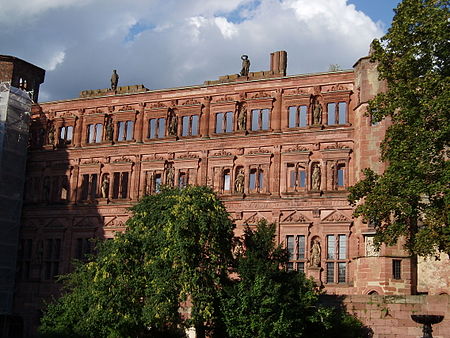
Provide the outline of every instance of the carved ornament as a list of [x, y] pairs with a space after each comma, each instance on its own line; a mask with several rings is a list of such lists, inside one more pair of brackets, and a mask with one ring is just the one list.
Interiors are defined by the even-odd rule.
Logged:
[[161, 102], [156, 102], [158, 103], [154, 103], [149, 106], [152, 108], [167, 108], [167, 106]]
[[132, 163], [133, 161], [131, 159], [124, 156], [121, 156], [121, 157], [114, 160], [113, 159], [113, 163], [118, 163], [127, 162]]
[[258, 92], [250, 96], [250, 98], [256, 99], [259, 98], [272, 98], [272, 97], [271, 93], [260, 91], [262, 92]]
[[189, 153], [181, 154], [176, 158], [181, 159], [195, 159], [199, 158], [199, 156], [195, 154], [191, 153], [187, 152]]
[[218, 151], [213, 153], [212, 156], [219, 157], [223, 157], [232, 156], [232, 153], [228, 152], [224, 150], [220, 150]]
[[350, 221], [349, 218], [342, 214], [338, 212], [334, 212], [328, 216], [324, 219], [321, 221], [326, 222], [348, 222]]
[[272, 153], [270, 151], [266, 149], [258, 148], [258, 149], [251, 150], [247, 153], [250, 155], [261, 154], [268, 154]]
[[307, 218], [305, 216], [298, 212], [293, 212], [284, 219], [281, 221], [284, 223], [304, 223], [308, 222]]
[[296, 146], [289, 148], [288, 148], [286, 152], [297, 152], [306, 151], [310, 151], [307, 147], [299, 145], [296, 145]]

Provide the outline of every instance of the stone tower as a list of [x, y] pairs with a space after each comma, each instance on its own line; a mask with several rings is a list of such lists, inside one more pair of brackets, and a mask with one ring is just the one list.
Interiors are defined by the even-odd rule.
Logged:
[[27, 152], [30, 114], [32, 103], [38, 101], [39, 85], [43, 82], [45, 74], [44, 70], [18, 58], [0, 55], [0, 336], [4, 337], [14, 336], [20, 324], [16, 325], [12, 310], [15, 280], [17, 254], [19, 247], [19, 234], [25, 176], [25, 171]]

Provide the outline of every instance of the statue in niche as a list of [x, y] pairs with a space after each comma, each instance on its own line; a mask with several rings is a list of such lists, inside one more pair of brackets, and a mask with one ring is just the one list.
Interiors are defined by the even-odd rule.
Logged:
[[239, 105], [238, 112], [238, 130], [246, 130], [247, 114], [247, 110], [246, 105], [247, 104], [243, 103]]
[[117, 88], [119, 77], [116, 70], [113, 70], [113, 72], [111, 78], [111, 90], [116, 90]]
[[106, 173], [103, 177], [103, 180], [101, 186], [101, 190], [102, 198], [108, 198], [109, 190], [109, 178], [107, 174]]
[[169, 135], [176, 136], [177, 134], [177, 117], [174, 110], [170, 109], [169, 108], [168, 119], [168, 133]]
[[166, 168], [166, 185], [173, 187], [174, 185], [175, 171], [172, 165], [168, 165]]
[[113, 141], [114, 131], [113, 122], [111, 117], [110, 116], [107, 120], [106, 127], [106, 136], [109, 141]]
[[50, 145], [54, 145], [55, 139], [55, 128], [52, 122], [49, 122], [48, 127], [48, 141]]
[[322, 110], [323, 112], [322, 105], [318, 101], [317, 98], [314, 104], [313, 115], [313, 124], [316, 125], [321, 124], [322, 120]]
[[242, 168], [240, 168], [236, 177], [235, 182], [235, 192], [238, 193], [244, 193], [244, 182], [245, 178], [244, 169]]
[[242, 63], [242, 67], [240, 72], [240, 76], [248, 76], [249, 72], [250, 64], [250, 60], [249, 60], [247, 55], [242, 55], [241, 57]]
[[320, 166], [317, 162], [314, 167], [313, 169], [312, 176], [312, 189], [315, 190], [320, 190], [321, 180], [321, 173]]
[[320, 242], [318, 238], [315, 238], [312, 243], [311, 249], [310, 252], [310, 266], [312, 267], [316, 267], [316, 268], [320, 266], [321, 256], [321, 251]]

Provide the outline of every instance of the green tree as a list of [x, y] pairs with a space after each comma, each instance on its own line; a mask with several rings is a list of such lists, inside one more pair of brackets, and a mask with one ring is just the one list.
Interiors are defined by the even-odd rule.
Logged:
[[279, 245], [275, 246], [275, 225], [262, 220], [253, 231], [246, 227], [243, 239], [237, 254], [235, 273], [240, 277], [224, 288], [222, 298], [223, 320], [229, 337], [249, 338], [254, 337], [309, 337], [313, 336], [324, 337], [359, 337], [361, 332], [361, 325], [359, 321], [342, 311], [319, 306], [319, 293], [313, 281], [305, 278], [304, 274], [296, 271], [287, 272], [283, 268], [288, 260], [288, 252]]
[[[61, 298], [49, 304], [41, 323], [40, 332], [46, 336], [107, 337], [169, 336], [177, 331], [177, 327], [196, 326], [198, 334], [214, 327], [220, 317], [218, 292], [228, 277], [228, 268], [232, 259], [231, 250], [234, 226], [226, 210], [211, 189], [204, 187], [187, 187], [183, 189], [162, 188], [161, 193], [143, 198], [138, 204], [131, 208], [133, 215], [127, 223], [127, 230], [112, 240], [100, 244], [96, 258], [84, 265], [79, 265], [74, 272], [65, 277], [65, 292]], [[182, 304], [191, 306], [189, 318], [180, 313], [179, 309]]]
[[450, 88], [449, 83], [450, 67], [450, 30], [449, 1], [437, 0], [404, 0], [398, 6], [391, 26], [386, 35], [372, 44], [372, 60], [377, 62], [380, 79], [386, 81], [388, 90], [376, 96], [369, 104], [369, 113], [376, 122], [388, 117], [392, 124], [388, 129], [382, 145], [382, 160], [389, 164], [386, 170], [381, 176], [368, 169], [364, 170], [365, 178], [350, 189], [349, 201], [356, 205], [355, 216], [362, 216], [365, 220], [374, 222], [377, 226], [376, 242], [392, 245], [401, 237], [406, 238], [406, 248], [412, 253], [427, 255], [433, 254], [437, 250], [450, 254], [449, 197], [450, 181], [450, 116], [449, 111]]

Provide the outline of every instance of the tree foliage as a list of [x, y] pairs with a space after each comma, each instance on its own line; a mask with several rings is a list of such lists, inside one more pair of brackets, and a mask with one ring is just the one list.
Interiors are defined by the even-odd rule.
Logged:
[[[205, 187], [188, 187], [184, 189], [162, 189], [161, 193], [145, 197], [132, 208], [133, 215], [127, 223], [127, 230], [112, 240], [100, 244], [96, 258], [87, 264], [78, 266], [75, 272], [66, 277], [66, 293], [58, 300], [48, 305], [40, 330], [42, 334], [59, 336], [108, 337], [154, 336], [159, 332], [175, 332], [178, 326], [196, 326], [200, 330], [215, 323], [218, 317], [218, 291], [227, 278], [231, 257], [231, 247], [234, 227], [225, 208], [210, 189]], [[192, 305], [189, 319], [181, 314], [179, 310], [182, 304]]]
[[74, 271], [63, 278], [65, 291], [61, 297], [49, 304], [41, 321], [40, 333], [45, 337], [177, 337], [184, 336], [183, 328], [195, 326], [199, 337], [205, 333], [213, 337], [304, 337], [319, 333], [324, 336], [343, 337], [355, 337], [360, 325], [357, 320], [343, 312], [325, 308], [318, 305], [318, 292], [313, 282], [297, 272], [287, 272], [282, 268], [288, 259], [287, 251], [275, 245], [275, 226], [262, 221], [255, 230], [246, 229], [243, 239], [233, 238], [234, 226], [227, 212], [212, 190], [206, 187], [187, 187], [183, 189], [163, 188], [159, 194], [146, 197], [132, 208], [133, 215], [127, 223], [127, 230], [113, 239], [99, 243], [96, 257], [86, 264], [79, 263]]
[[237, 338], [268, 337], [359, 337], [361, 333], [361, 323], [341, 310], [326, 308], [319, 305], [319, 293], [316, 286], [312, 280], [306, 278], [303, 273], [295, 271], [288, 272], [283, 268], [288, 261], [288, 252], [279, 245], [275, 246], [275, 224], [269, 224], [265, 221], [261, 221], [255, 230], [246, 229], [242, 241], [242, 249], [237, 255], [235, 273], [240, 277], [224, 289], [222, 301], [223, 317], [228, 336]]
[[401, 237], [406, 238], [406, 248], [412, 253], [424, 255], [433, 254], [436, 249], [450, 254], [450, 215], [449, 211], [450, 169], [450, 117], [449, 110], [450, 88], [449, 82], [450, 70], [450, 47], [449, 2], [440, 0], [404, 0], [398, 6], [391, 26], [386, 35], [372, 44], [372, 61], [377, 62], [380, 79], [386, 81], [388, 88], [386, 92], [377, 95], [369, 104], [369, 112], [375, 122], [387, 118], [392, 122], [386, 133], [382, 146], [382, 160], [389, 164], [386, 170], [381, 176], [368, 169], [364, 170], [365, 178], [350, 189], [349, 201], [357, 205], [354, 216], [361, 216], [377, 225], [376, 242], [392, 245]]

